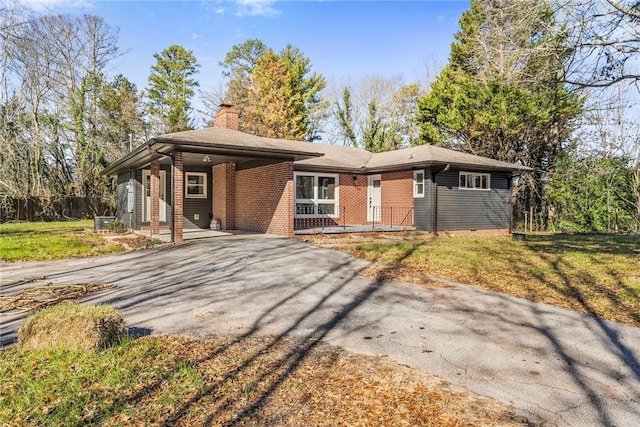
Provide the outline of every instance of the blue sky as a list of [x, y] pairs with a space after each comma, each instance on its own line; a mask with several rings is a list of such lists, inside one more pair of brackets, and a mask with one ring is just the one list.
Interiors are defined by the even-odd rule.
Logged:
[[221, 70], [218, 64], [233, 45], [256, 37], [277, 51], [290, 43], [302, 50], [310, 60], [314, 70], [321, 73], [330, 80], [358, 79], [369, 74], [387, 77], [402, 76], [406, 82], [418, 81], [427, 82], [429, 69], [433, 74], [434, 63], [442, 66], [446, 63], [453, 34], [457, 31], [460, 14], [469, 7], [468, 1], [272, 1], [247, 0], [225, 1], [117, 1], [63, 0], [22, 0], [38, 13], [94, 14], [102, 17], [113, 27], [119, 28], [121, 50], [127, 51], [110, 74], [122, 73], [136, 83], [140, 89], [145, 88], [150, 68], [154, 62], [153, 53], [161, 51], [172, 44], [179, 44], [193, 51], [201, 65], [198, 77], [202, 89], [213, 89], [221, 81]]

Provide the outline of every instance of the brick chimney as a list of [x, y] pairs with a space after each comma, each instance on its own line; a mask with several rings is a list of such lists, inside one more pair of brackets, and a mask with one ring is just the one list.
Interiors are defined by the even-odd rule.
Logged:
[[233, 105], [224, 103], [220, 105], [219, 110], [214, 119], [214, 126], [221, 127], [233, 130], [239, 130], [239, 125], [238, 112], [233, 107]]

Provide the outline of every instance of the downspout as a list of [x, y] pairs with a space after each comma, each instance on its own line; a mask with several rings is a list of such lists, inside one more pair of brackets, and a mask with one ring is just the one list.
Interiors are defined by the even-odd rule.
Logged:
[[130, 174], [129, 187], [127, 190], [127, 196], [131, 198], [131, 208], [127, 207], [129, 212], [128, 211], [129, 221], [129, 229], [133, 230], [133, 216], [136, 211], [135, 206], [136, 208], [136, 197], [135, 174], [135, 169], [130, 167]]
[[513, 231], [513, 196], [512, 192], [514, 175], [512, 174], [509, 180], [509, 233], [510, 235]]
[[442, 169], [434, 171], [432, 175], [433, 183], [435, 184], [434, 205], [434, 211], [433, 232], [434, 236], [438, 236], [438, 192], [437, 175], [441, 172], [447, 172], [450, 168], [450, 164], [448, 164]]
[[171, 162], [171, 219], [172, 223], [171, 230], [171, 242], [175, 244], [175, 208], [176, 192], [174, 187], [175, 183], [175, 160], [174, 156], [170, 156]]

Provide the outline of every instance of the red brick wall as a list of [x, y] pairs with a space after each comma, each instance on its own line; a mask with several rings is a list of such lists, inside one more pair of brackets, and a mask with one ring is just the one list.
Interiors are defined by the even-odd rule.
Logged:
[[[368, 181], [366, 175], [340, 174], [339, 180], [340, 210], [342, 214], [342, 207], [345, 206], [346, 225], [367, 224], [367, 191]], [[352, 179], [355, 176], [357, 180]], [[339, 223], [342, 224], [342, 218]]]
[[237, 229], [289, 236], [293, 235], [293, 162], [280, 163], [238, 171], [235, 174], [235, 225]]
[[411, 209], [413, 206], [413, 170], [385, 173], [381, 173], [381, 180], [382, 216], [382, 223], [390, 225], [400, 225], [409, 226], [413, 225], [413, 217]]
[[[159, 197], [160, 183], [159, 166], [159, 162], [153, 161], [150, 166], [151, 170], [150, 179], [151, 206], [150, 231], [151, 235], [155, 235], [159, 234], [160, 230], [159, 223]], [[144, 182], [143, 187], [144, 189]]]
[[413, 206], [413, 173], [411, 170], [405, 171], [385, 173], [381, 174], [382, 183], [381, 184], [382, 206], [406, 207]]
[[226, 163], [213, 166], [213, 202], [212, 211], [214, 218], [220, 219], [221, 223], [222, 230], [230, 230], [235, 228], [235, 217], [234, 213], [235, 207], [235, 163]]
[[173, 225], [173, 237], [175, 243], [182, 243], [183, 239], [184, 217], [183, 219], [184, 197], [184, 179], [183, 156], [182, 152], [173, 152], [173, 161], [174, 167], [172, 168], [173, 182]]

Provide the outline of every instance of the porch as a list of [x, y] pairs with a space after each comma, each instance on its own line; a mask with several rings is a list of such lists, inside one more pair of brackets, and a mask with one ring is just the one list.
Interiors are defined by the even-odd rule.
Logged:
[[311, 218], [297, 217], [294, 220], [294, 235], [323, 234], [336, 234], [366, 232], [381, 231], [379, 232], [410, 231], [415, 230], [414, 223], [414, 208], [405, 206], [372, 206], [367, 209], [368, 222], [363, 223], [359, 215], [353, 213], [350, 217], [349, 210], [346, 206], [341, 206], [338, 210], [340, 216], [322, 215]]

